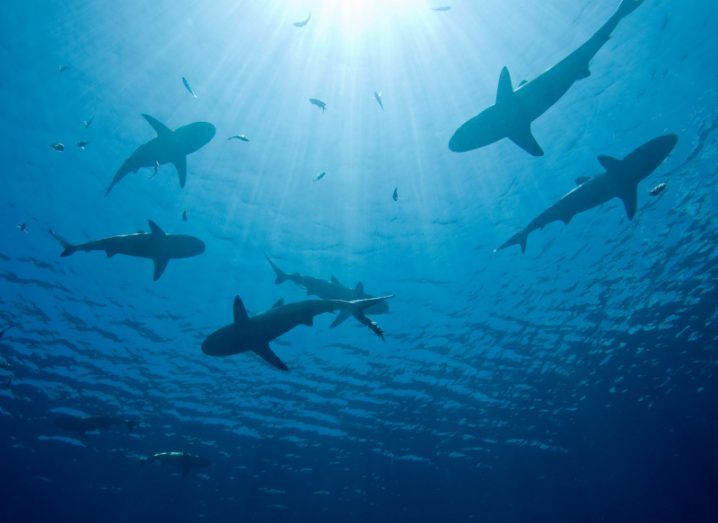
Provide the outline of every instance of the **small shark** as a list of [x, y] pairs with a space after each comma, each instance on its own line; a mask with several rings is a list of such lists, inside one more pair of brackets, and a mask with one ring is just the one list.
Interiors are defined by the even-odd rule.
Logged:
[[62, 416], [54, 420], [54, 424], [59, 428], [66, 431], [75, 433], [82, 438], [86, 438], [86, 432], [109, 429], [115, 426], [125, 426], [130, 433], [138, 425], [137, 421], [117, 417], [99, 416], [76, 417], [74, 416]]
[[105, 196], [109, 195], [115, 185], [131, 172], [135, 172], [144, 167], [152, 167], [169, 163], [174, 164], [177, 170], [181, 187], [185, 186], [187, 173], [186, 156], [198, 150], [209, 142], [214, 137], [216, 130], [213, 124], [205, 122], [197, 122], [172, 130], [151, 116], [143, 113], [143, 117], [157, 133], [157, 137], [142, 145], [135, 150], [130, 157], [126, 159], [114, 176]]
[[614, 198], [619, 198], [623, 201], [628, 219], [633, 220], [637, 206], [637, 184], [654, 172], [673, 150], [679, 138], [675, 135], [670, 134], [650, 140], [621, 160], [607, 156], [599, 156], [598, 160], [606, 172], [595, 176], [576, 179], [578, 186], [564, 196], [556, 203], [531, 221], [523, 230], [516, 234], [498, 248], [500, 250], [513, 245], [520, 245], [524, 253], [528, 236], [532, 231], [542, 228], [555, 221], [562, 221], [567, 225], [576, 214], [598, 206]]
[[182, 81], [185, 88], [194, 98], [197, 98], [197, 96], [193, 90], [188, 80], [184, 77], [182, 77]]
[[156, 453], [149, 457], [140, 460], [140, 466], [148, 462], [153, 461], [158, 462], [164, 465], [172, 465], [181, 468], [183, 477], [188, 475], [192, 468], [205, 468], [210, 466], [211, 462], [209, 459], [182, 451], [172, 451]]
[[359, 321], [384, 340], [383, 331], [376, 323], [365, 316], [365, 310], [381, 303], [392, 296], [349, 301], [335, 300], [308, 300], [285, 305], [281, 299], [268, 311], [249, 317], [240, 296], [235, 296], [233, 310], [234, 319], [233, 323], [219, 329], [208, 336], [202, 343], [202, 352], [211, 356], [227, 356], [244, 352], [252, 351], [276, 368], [287, 372], [288, 367], [270, 348], [268, 343], [299, 325], [312, 326], [314, 317], [320, 314], [346, 309]]
[[112, 236], [77, 245], [73, 245], [52, 230], [49, 233], [65, 248], [61, 255], [65, 257], [73, 254], [77, 251], [105, 251], [108, 258], [118, 254], [152, 259], [154, 263], [154, 281], [158, 280], [163, 273], [169, 261], [173, 259], [192, 257], [203, 253], [205, 249], [204, 243], [196, 237], [186, 235], [166, 234], [153, 220], [148, 220], [150, 229], [149, 233], [140, 232], [131, 234]]
[[383, 102], [382, 99], [381, 92], [375, 91], [374, 94], [374, 96], [381, 109], [384, 110]]
[[317, 182], [321, 180], [326, 176], [326, 172], [324, 171], [322, 171], [322, 172], [313, 178], [313, 182]]
[[588, 41], [562, 61], [543, 73], [537, 78], [518, 87], [514, 90], [508, 69], [504, 67], [500, 76], [495, 104], [466, 122], [454, 133], [449, 142], [449, 150], [456, 152], [466, 152], [492, 144], [504, 138], [508, 138], [531, 155], [536, 156], [543, 156], [544, 152], [532, 134], [530, 125], [557, 102], [570, 88], [575, 82], [590, 76], [589, 63], [608, 40], [620, 21], [640, 6], [643, 0], [623, 0], [618, 10]]
[[324, 112], [326, 109], [326, 103], [323, 101], [319, 99], [315, 98], [310, 98], [309, 101], [311, 104], [316, 106], [322, 110]]
[[[330, 300], [338, 300], [349, 301], [375, 298], [365, 292], [363, 282], [358, 282], [354, 289], [349, 288], [340, 283], [338, 279], [334, 276], [328, 281], [308, 276], [304, 276], [298, 273], [288, 274], [281, 269], [267, 256], [265, 256], [276, 275], [275, 284], [281, 284], [286, 281], [290, 281], [306, 289], [307, 295], [314, 295], [320, 298]], [[388, 304], [384, 301], [368, 308], [366, 311], [370, 315], [388, 313], [389, 309]], [[351, 311], [347, 309], [342, 309], [338, 314], [331, 326], [333, 328], [341, 324], [351, 315]]]
[[307, 25], [311, 19], [311, 14], [310, 12], [306, 19], [296, 22], [293, 23], [294, 26], [299, 28], [303, 27]]

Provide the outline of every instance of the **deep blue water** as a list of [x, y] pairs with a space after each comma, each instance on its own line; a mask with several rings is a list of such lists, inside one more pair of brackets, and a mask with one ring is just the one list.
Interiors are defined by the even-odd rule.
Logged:
[[[280, 2], [174, 0], [110, 2], [7, 0], [0, 15], [0, 159], [0, 330], [10, 327], [0, 342], [0, 522], [276, 521], [349, 522], [446, 521], [529, 522], [718, 521], [718, 71], [716, 67], [718, 4], [710, 0], [647, 0], [619, 26], [591, 64], [592, 77], [580, 81], [532, 127], [546, 155], [535, 159], [507, 140], [462, 155], [449, 151], [448, 140], [459, 125], [493, 103], [500, 70], [508, 65], [515, 83], [534, 78], [584, 43], [615, 11], [620, 1], [455, 0], [450, 11], [434, 11], [442, 2], [309, 0]], [[373, 317], [387, 333], [384, 343], [352, 319], [331, 330], [331, 315], [318, 316], [313, 327], [299, 326], [270, 345], [291, 371], [277, 371], [251, 353], [213, 359], [199, 349], [206, 335], [232, 321], [232, 299], [239, 294], [252, 315], [279, 300], [306, 300], [306, 292], [289, 282], [277, 286], [265, 254], [287, 271], [364, 286], [373, 295], [393, 294], [389, 313]], [[601, 173], [596, 155], [624, 156], [650, 138], [676, 133], [680, 142], [666, 161], [638, 187], [637, 217], [629, 221], [619, 199], [532, 234], [524, 255], [517, 246], [494, 253], [494, 249], [573, 187], [575, 177]], [[76, 242], [148, 229], [149, 218], [168, 232], [199, 236], [207, 246], [202, 256], [172, 262], [155, 283], [150, 260], [81, 252], [63, 259], [49, 228]], [[135, 148], [156, 135], [139, 114], [148, 113], [172, 128], [203, 120], [217, 126], [213, 141], [187, 158], [187, 185], [181, 190], [172, 164], [127, 175], [106, 198], [104, 192], [116, 170]], [[141, 422], [131, 434], [121, 427], [80, 437], [54, 426], [58, 415], [113, 415]], [[183, 476], [172, 467], [139, 463], [144, 455], [180, 449], [212, 460], [212, 466]], [[656, 198], [647, 191], [663, 181], [669, 188]], [[327, 102], [325, 113], [307, 101], [312, 96]], [[226, 139], [244, 133], [250, 142]], [[182, 86], [185, 76], [197, 98]], [[383, 111], [373, 97], [381, 91]]]

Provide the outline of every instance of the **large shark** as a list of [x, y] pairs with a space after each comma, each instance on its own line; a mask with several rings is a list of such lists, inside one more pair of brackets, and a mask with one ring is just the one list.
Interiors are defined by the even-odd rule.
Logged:
[[619, 198], [623, 201], [628, 219], [632, 220], [635, 214], [637, 205], [637, 184], [655, 171], [673, 150], [678, 140], [677, 135], [669, 134], [654, 139], [644, 144], [621, 160], [607, 156], [599, 156], [598, 160], [606, 172], [592, 177], [583, 177], [576, 180], [578, 186], [564, 196], [556, 203], [531, 221], [523, 230], [516, 234], [498, 248], [498, 250], [514, 245], [520, 245], [524, 253], [528, 235], [533, 231], [541, 228], [555, 221], [561, 221], [568, 224], [575, 215], [604, 203], [614, 198]]
[[55, 419], [54, 424], [59, 428], [66, 431], [75, 433], [82, 438], [85, 438], [87, 432], [110, 429], [115, 426], [126, 426], [127, 430], [131, 432], [136, 427], [139, 422], [118, 417], [98, 416], [77, 417], [73, 416], [63, 416]]
[[212, 123], [202, 122], [197, 122], [178, 128], [173, 131], [153, 117], [142, 113], [143, 117], [157, 133], [157, 137], [142, 145], [135, 150], [130, 157], [126, 159], [114, 176], [110, 185], [106, 191], [106, 197], [111, 192], [115, 185], [127, 175], [144, 167], [152, 167], [156, 168], [160, 165], [171, 163], [175, 165], [179, 178], [180, 186], [185, 187], [187, 173], [186, 156], [196, 151], [205, 145], [214, 137], [216, 130]]
[[563, 60], [533, 80], [521, 85], [514, 91], [508, 69], [504, 67], [500, 76], [495, 104], [463, 124], [454, 134], [450, 140], [449, 149], [455, 152], [466, 152], [492, 144], [504, 138], [508, 138], [531, 155], [543, 156], [544, 152], [532, 134], [530, 125], [558, 101], [570, 88], [575, 82], [590, 76], [589, 64], [592, 59], [608, 40], [620, 21], [636, 9], [644, 0], [623, 0], [617, 12], [583, 45]]
[[383, 332], [377, 324], [365, 316], [364, 312], [370, 307], [386, 300], [392, 296], [349, 301], [337, 300], [308, 300], [285, 305], [281, 299], [268, 311], [249, 317], [240, 296], [235, 296], [233, 307], [234, 322], [209, 335], [202, 344], [202, 352], [211, 356], [226, 356], [249, 351], [255, 352], [271, 365], [281, 370], [288, 371], [287, 367], [271, 349], [268, 343], [299, 325], [312, 326], [314, 317], [320, 314], [332, 312], [342, 309], [348, 309], [363, 324], [370, 328], [377, 336], [384, 339]]
[[[322, 299], [350, 301], [371, 298], [375, 297], [366, 293], [362, 282], [358, 282], [353, 290], [343, 285], [336, 277], [332, 276], [330, 281], [302, 275], [298, 273], [288, 274], [281, 269], [267, 256], [265, 256], [274, 271], [276, 276], [275, 283], [280, 284], [286, 281], [290, 281], [306, 289], [307, 295], [314, 295]], [[366, 313], [371, 315], [387, 313], [390, 310], [387, 302], [383, 301], [366, 309]], [[348, 318], [351, 314], [351, 310], [347, 308], [339, 309], [339, 313], [331, 325], [332, 328], [336, 327]]]
[[149, 457], [140, 460], [140, 465], [153, 461], [158, 462], [164, 465], [172, 465], [181, 468], [184, 477], [194, 468], [205, 468], [210, 466], [212, 462], [209, 459], [183, 451], [169, 451], [156, 453]]
[[193, 257], [202, 253], [206, 250], [204, 243], [196, 237], [185, 235], [166, 234], [154, 221], [148, 220], [150, 232], [146, 233], [142, 232], [108, 237], [76, 245], [69, 242], [52, 230], [49, 233], [65, 248], [60, 256], [67, 257], [78, 251], [105, 251], [108, 258], [118, 254], [152, 259], [154, 263], [154, 281], [158, 280], [163, 273], [170, 259]]

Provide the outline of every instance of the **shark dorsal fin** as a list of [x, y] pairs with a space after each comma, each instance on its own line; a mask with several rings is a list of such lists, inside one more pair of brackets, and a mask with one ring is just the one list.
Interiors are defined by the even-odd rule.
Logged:
[[617, 159], [606, 155], [602, 155], [597, 157], [598, 161], [607, 172], [618, 171], [621, 161]]
[[575, 183], [580, 186], [589, 181], [592, 178], [589, 176], [583, 176], [575, 179]]
[[496, 104], [500, 104], [505, 103], [510, 100], [513, 94], [513, 90], [511, 78], [510, 73], [507, 67], [504, 67], [501, 72], [497, 89]]
[[330, 278], [330, 281], [335, 284], [340, 285], [341, 285], [341, 283], [333, 274]]
[[244, 305], [240, 297], [235, 295], [233, 306], [233, 315], [234, 323], [237, 324], [242, 323], [248, 320], [248, 315]]
[[148, 220], [149, 227], [150, 229], [150, 233], [154, 235], [165, 235], [165, 233], [154, 221], [150, 220]]
[[151, 116], [146, 114], [142, 114], [142, 116], [155, 131], [159, 137], [167, 136], [172, 134], [172, 130], [159, 121], [155, 118]]
[[284, 305], [284, 299], [282, 298], [280, 298], [273, 304], [272, 309], [274, 309], [280, 307]]
[[362, 282], [358, 282], [356, 285], [355, 290], [355, 295], [358, 296], [362, 296], [364, 293], [364, 286]]

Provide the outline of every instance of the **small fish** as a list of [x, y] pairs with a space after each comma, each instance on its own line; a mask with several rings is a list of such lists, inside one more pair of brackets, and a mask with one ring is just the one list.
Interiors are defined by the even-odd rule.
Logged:
[[442, 6], [436, 7], [431, 8], [431, 10], [439, 12], [445, 12], [450, 10], [452, 6], [446, 5]]
[[321, 109], [322, 109], [323, 113], [326, 109], [326, 103], [323, 101], [319, 99], [315, 98], [310, 98], [309, 101], [311, 104], [316, 106]]
[[54, 143], [49, 145], [56, 151], [60, 152], [64, 151], [64, 150], [65, 147], [63, 143], [57, 142], [59, 143]]
[[665, 183], [659, 183], [659, 184], [649, 190], [649, 195], [654, 196], [654, 197], [659, 195], [663, 193], [668, 187], [669, 186]]
[[182, 221], [186, 222], [188, 218], [187, 212], [186, 208], [182, 213]]
[[94, 116], [93, 116], [87, 120], [83, 120], [83, 124], [84, 128], [88, 128], [92, 125], [94, 118]]
[[245, 142], [249, 142], [250, 141], [248, 137], [246, 135], [242, 134], [238, 135], [235, 135], [231, 136], [226, 140], [234, 140], [232, 139], [240, 140]]
[[374, 96], [381, 109], [384, 110], [383, 102], [382, 101], [381, 92], [375, 91], [374, 94]]
[[188, 81], [185, 77], [182, 77], [182, 81], [187, 91], [195, 98], [197, 98], [197, 96], [190, 85]]
[[85, 150], [85, 148], [89, 143], [89, 142], [82, 140], [77, 142], [77, 146], [82, 150]]
[[26, 233], [28, 232], [28, 229], [27, 222], [20, 223], [22, 224], [17, 225], [19, 232]]
[[58, 69], [59, 73], [62, 73], [66, 71], [69, 67], [68, 65], [64, 65], [62, 64], [58, 66]]
[[158, 173], [160, 166], [159, 161], [156, 161], [154, 166], [153, 171], [152, 177], [153, 177]]
[[303, 21], [294, 22], [293, 25], [300, 28], [306, 26], [309, 22], [311, 19], [311, 14], [310, 12], [306, 19], [302, 20]]
[[398, 201], [398, 187], [395, 187], [394, 192], [393, 190], [392, 198], [395, 202]]
[[314, 178], [313, 181], [316, 182], [322, 179], [326, 176], [326, 172], [323, 171]]

